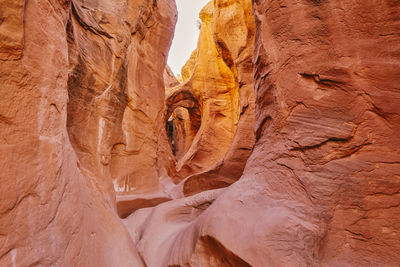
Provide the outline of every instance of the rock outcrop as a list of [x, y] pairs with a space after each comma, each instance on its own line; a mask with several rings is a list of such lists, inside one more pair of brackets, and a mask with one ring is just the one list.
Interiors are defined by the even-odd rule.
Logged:
[[198, 46], [182, 69], [182, 83], [175, 87], [167, 89], [167, 117], [172, 114], [176, 134], [173, 138], [173, 148], [177, 161], [177, 172], [175, 182], [184, 179], [179, 186], [184, 195], [190, 195], [206, 190], [228, 186], [238, 179], [241, 174], [254, 142], [253, 126], [254, 122], [254, 102], [252, 69], [251, 64], [254, 39], [254, 19], [252, 14], [250, 1], [217, 1], [208, 3], [200, 13], [201, 25]]
[[164, 192], [164, 185], [159, 180], [169, 177], [169, 173], [172, 169], [173, 156], [169, 154], [164, 127], [164, 80], [163, 73], [176, 19], [176, 10], [173, 1], [152, 2], [143, 0], [117, 4], [106, 1], [72, 5], [73, 18], [67, 26], [69, 41], [69, 56], [71, 72], [69, 79], [69, 95], [67, 127], [71, 142], [80, 160], [81, 165], [102, 180], [112, 180], [117, 194], [117, 205], [120, 216], [138, 207], [151, 206], [170, 199]]
[[72, 4], [73, 18], [68, 26], [70, 67], [72, 71], [69, 79], [68, 130], [72, 144], [77, 152], [81, 163], [87, 169], [106, 180], [113, 179], [117, 193], [128, 194], [132, 191], [136, 194], [152, 194], [160, 191], [159, 177], [167, 176], [168, 154], [160, 156], [165, 146], [165, 131], [163, 131], [164, 97], [164, 77], [159, 73], [163, 73], [176, 17], [174, 4], [170, 1], [161, 1], [157, 4], [144, 0], [118, 4], [107, 1], [97, 1], [91, 4], [87, 3], [81, 6], [77, 4]]
[[168, 170], [168, 164], [164, 165], [163, 149], [169, 145], [161, 143], [166, 139], [163, 129], [164, 95], [163, 72], [176, 18], [176, 9], [173, 1], [78, 1], [7, 0], [1, 2], [0, 29], [0, 87], [2, 97], [0, 101], [0, 179], [0, 266], [144, 266], [127, 231], [116, 212], [113, 179], [120, 189], [122, 183], [128, 191], [135, 187], [139, 191], [158, 192], [160, 175]]
[[[353, 1], [345, 3], [334, 1], [253, 1], [256, 20], [256, 34], [254, 58], [254, 69], [256, 98], [255, 146], [240, 180], [228, 188], [202, 192], [190, 197], [172, 201], [150, 209], [141, 210], [129, 217], [127, 223], [138, 230], [135, 241], [146, 262], [151, 262], [152, 266], [178, 265], [205, 266], [345, 266], [395, 266], [399, 264], [397, 253], [400, 245], [398, 215], [400, 211], [400, 160], [398, 131], [400, 126], [399, 63], [399, 39], [400, 3]], [[157, 261], [149, 260], [153, 252], [163, 256]], [[153, 232], [162, 240], [151, 238]], [[156, 230], [162, 228], [163, 235]]]
[[239, 116], [234, 137], [226, 153], [222, 159], [202, 172], [194, 174], [188, 177], [181, 183], [183, 195], [191, 195], [203, 191], [227, 186], [239, 179], [243, 172], [247, 159], [250, 155], [255, 140], [254, 129], [254, 87], [252, 61], [255, 27], [251, 1], [246, 0], [240, 1], [224, 1], [214, 1], [213, 27], [214, 39], [222, 53], [224, 59], [232, 65], [236, 75], [239, 95]]
[[[400, 109], [400, 53], [400, 1], [343, 1], [255, 1], [256, 37], [254, 60], [256, 84], [256, 145], [241, 181], [241, 191], [249, 191], [261, 185], [264, 191], [253, 195], [264, 208], [265, 217], [258, 221], [270, 225], [258, 234], [266, 243], [259, 243], [264, 255], [263, 264], [300, 265], [358, 266], [373, 265], [398, 265], [399, 261], [396, 251], [400, 248], [398, 220], [400, 209], [400, 155], [399, 151]], [[249, 212], [249, 217], [258, 215], [260, 211]]]
[[[180, 85], [167, 91], [167, 119], [177, 106], [189, 109], [189, 115], [192, 128], [197, 132], [193, 139], [191, 146], [177, 162], [177, 171], [179, 176], [184, 177], [197, 172], [201, 171], [215, 163], [223, 157], [229, 147], [234, 135], [239, 115], [238, 92], [238, 88], [235, 76], [235, 70], [231, 69], [222, 56], [213, 38], [212, 23], [214, 8], [213, 2], [209, 2], [200, 13], [200, 17], [202, 21], [197, 50], [192, 68], [190, 77]], [[196, 115], [201, 117], [196, 124]], [[174, 121], [180, 120], [175, 118]]]
[[5, 0], [0, 3], [0, 181], [0, 266], [356, 266], [399, 266], [400, 234], [400, 6], [400, 1], [267, 0], [213, 0], [201, 12], [202, 25], [198, 46], [182, 70], [182, 81], [178, 82], [165, 64], [176, 18], [176, 8], [173, 0], [137, 0], [133, 1], [83, 0]]
[[170, 67], [167, 65], [164, 70], [163, 78], [164, 80], [164, 84], [166, 88], [170, 88], [179, 85], [179, 81], [178, 80], [175, 76]]

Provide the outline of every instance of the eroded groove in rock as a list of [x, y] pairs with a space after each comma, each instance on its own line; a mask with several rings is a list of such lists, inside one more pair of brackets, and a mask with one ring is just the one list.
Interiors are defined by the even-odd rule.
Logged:
[[124, 195], [120, 196], [117, 196], [117, 208], [118, 214], [120, 217], [124, 219], [135, 211], [139, 209], [151, 207], [159, 205], [161, 203], [171, 200], [171, 198], [168, 198], [162, 195], [160, 196], [154, 195], [148, 196], [144, 196], [147, 198], [142, 198], [135, 196]]
[[74, 14], [68, 27], [69, 37], [70, 62], [72, 71], [69, 82], [68, 129], [72, 143], [79, 156], [81, 165], [97, 175], [99, 179], [112, 180], [118, 194], [158, 194], [162, 189], [159, 180], [159, 176], [168, 176], [170, 157], [165, 149], [165, 132], [163, 127], [164, 97], [162, 71], [165, 67], [165, 56], [171, 41], [171, 36], [175, 20], [175, 5], [169, 1], [161, 1], [154, 4], [150, 1], [123, 2], [111, 7], [107, 1], [95, 3], [82, 3], [76, 0], [73, 6]]
[[220, 196], [224, 189], [217, 189], [208, 191], [189, 197], [170, 201], [151, 208], [140, 209], [125, 219], [123, 219], [133, 239], [147, 266], [160, 266], [177, 265], [184, 266], [189, 264], [197, 242], [202, 234], [197, 225], [202, 214], [209, 209], [217, 197]]
[[219, 266], [223, 267], [227, 266], [234, 267], [250, 267], [250, 265], [234, 254], [230, 251], [226, 249], [223, 245], [212, 237], [208, 236], [202, 236], [197, 243], [195, 250], [190, 263], [191, 266]]

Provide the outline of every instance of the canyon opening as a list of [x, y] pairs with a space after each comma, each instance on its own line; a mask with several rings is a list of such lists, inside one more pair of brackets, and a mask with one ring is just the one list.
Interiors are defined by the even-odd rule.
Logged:
[[[0, 183], [0, 266], [257, 266], [398, 266], [400, 245], [400, 56], [400, 1], [268, 0], [215, 0], [209, 1], [175, 0], [5, 0], [0, 3]], [[193, 9], [185, 15], [190, 18], [191, 32], [180, 34], [179, 17], [185, 18], [184, 6]]]

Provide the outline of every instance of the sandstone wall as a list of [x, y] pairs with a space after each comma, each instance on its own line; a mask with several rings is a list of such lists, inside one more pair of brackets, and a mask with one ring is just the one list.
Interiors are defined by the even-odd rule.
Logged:
[[[182, 84], [173, 88], [167, 89], [167, 108], [170, 112], [175, 108], [181, 106], [186, 107], [192, 115], [186, 120], [181, 117], [173, 119], [178, 129], [190, 127], [184, 125], [195, 126], [193, 131], [187, 131], [191, 145], [184, 150], [183, 156], [180, 150], [177, 154], [177, 181], [184, 179], [179, 186], [184, 195], [189, 195], [206, 190], [228, 186], [240, 177], [254, 141], [253, 127], [254, 121], [254, 102], [252, 69], [251, 64], [254, 39], [254, 19], [252, 14], [250, 1], [210, 1], [199, 14], [202, 21], [197, 49], [192, 54], [189, 60], [182, 69]], [[187, 139], [181, 138], [175, 141], [177, 147], [175, 149], [179, 148], [179, 143], [188, 143]], [[194, 113], [199, 112], [200, 120], [196, 125]]]
[[[247, 179], [262, 184], [264, 193], [259, 195], [265, 214], [281, 211], [279, 217], [265, 215], [265, 222], [270, 222], [270, 228], [263, 233], [264, 247], [269, 244], [268, 254], [275, 256], [265, 259], [265, 263], [271, 264], [275, 262], [307, 265], [314, 264], [341, 265], [395, 265], [400, 262], [396, 254], [400, 244], [397, 219], [400, 211], [399, 193], [400, 155], [399, 150], [400, 104], [399, 83], [400, 75], [399, 60], [400, 36], [400, 1], [353, 1], [254, 1], [257, 33], [254, 58], [256, 85], [256, 136], [258, 140], [243, 176], [243, 186]], [[247, 184], [242, 190], [250, 190]], [[276, 240], [277, 235], [281, 237], [281, 241]], [[284, 253], [290, 249], [290, 256]]]
[[[399, 90], [400, 3], [396, 1], [301, 1], [297, 0], [279, 1], [254, 1], [256, 36], [253, 58], [256, 100], [256, 118], [255, 122], [256, 144], [240, 180], [226, 189], [211, 190], [160, 205], [153, 209], [143, 209], [129, 217], [126, 222], [140, 233], [133, 236], [140, 252], [152, 266], [177, 265], [210, 266], [396, 266], [400, 263], [397, 254], [400, 242], [398, 217], [400, 210], [399, 185], [400, 161], [398, 133], [400, 129]], [[148, 258], [155, 252], [160, 253], [162, 259], [154, 262]], [[153, 238], [152, 233], [156, 234], [160, 239]], [[145, 226], [142, 221], [151, 221]]]
[[193, 117], [196, 111], [199, 113], [200, 119], [197, 133], [189, 149], [177, 163], [178, 176], [185, 177], [190, 174], [201, 171], [213, 164], [223, 157], [231, 142], [235, 131], [239, 114], [238, 97], [238, 88], [235, 76], [235, 70], [232, 70], [224, 59], [215, 42], [213, 36], [212, 25], [214, 6], [212, 1], [204, 7], [200, 13], [200, 17], [202, 21], [197, 50], [192, 72], [190, 77], [180, 85], [167, 91], [167, 117], [174, 107], [182, 106], [186, 108], [187, 104], [182, 102], [181, 97], [185, 102], [185, 97], [180, 96], [186, 93], [197, 103], [190, 103], [189, 110]]
[[167, 1], [154, 2], [144, 1], [118, 2], [97, 1], [73, 5], [73, 18], [68, 28], [71, 75], [69, 79], [68, 128], [72, 143], [83, 165], [101, 178], [108, 180], [112, 177], [117, 192], [123, 194], [133, 192], [138, 194], [145, 193], [155, 193], [159, 191], [159, 177], [167, 174], [164, 166], [168, 160], [160, 151], [165, 147], [165, 133], [163, 125], [164, 115], [164, 86], [162, 73], [164, 69], [176, 17], [174, 4]]
[[[0, 35], [0, 88], [2, 96], [0, 100], [0, 182], [0, 266], [144, 266], [116, 211], [112, 177], [119, 182], [134, 171], [141, 175], [141, 169], [146, 168], [146, 177], [138, 175], [131, 179], [127, 187], [147, 191], [158, 191], [158, 178], [163, 171], [163, 146], [160, 140], [165, 140], [165, 136], [160, 136], [164, 109], [164, 87], [161, 73], [165, 66], [165, 59], [170, 43], [176, 15], [175, 4], [171, 1], [44, 1], [40, 0], [24, 1], [11, 1], [1, 2]], [[143, 157], [138, 157], [137, 153], [144, 153]]]
[[254, 143], [254, 87], [252, 61], [255, 27], [251, 1], [244, 0], [240, 1], [220, 0], [214, 2], [213, 26], [214, 40], [225, 61], [232, 66], [236, 77], [239, 95], [239, 117], [233, 138], [227, 151], [222, 159], [202, 172], [194, 174], [188, 177], [181, 183], [183, 195], [191, 195], [206, 190], [228, 186], [240, 178]]
[[[5, 0], [0, 3], [0, 184], [0, 266], [330, 266], [399, 266], [400, 170], [400, 52], [400, 1], [268, 0], [229, 0], [214, 0], [202, 12], [203, 25], [198, 49], [193, 53], [183, 72], [184, 82], [171, 89], [172, 102], [165, 101], [163, 75], [176, 15], [173, 1], [40, 0], [20, 1]], [[201, 111], [201, 124], [196, 135], [182, 122], [179, 133], [181, 141], [191, 135], [196, 146], [179, 148], [186, 151], [177, 174], [165, 130], [166, 119], [180, 105], [188, 108], [189, 112], [175, 117], [198, 122], [198, 113], [190, 113], [191, 107]], [[220, 114], [225, 129], [201, 142]], [[207, 149], [214, 149], [219, 144], [223, 149], [208, 159]], [[217, 87], [205, 87], [217, 81]], [[177, 83], [172, 76], [169, 84]]]

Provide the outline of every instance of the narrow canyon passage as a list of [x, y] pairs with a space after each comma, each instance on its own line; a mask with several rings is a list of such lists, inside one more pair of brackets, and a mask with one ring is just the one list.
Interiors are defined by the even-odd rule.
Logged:
[[203, 5], [197, 17], [198, 40], [179, 73], [166, 64], [180, 8], [174, 0], [5, 0], [0, 3], [0, 225], [0, 266], [216, 266], [399, 266], [400, 241], [400, 37], [400, 1], [268, 0], [213, 0]]

